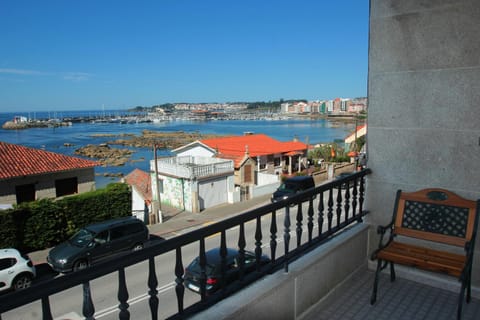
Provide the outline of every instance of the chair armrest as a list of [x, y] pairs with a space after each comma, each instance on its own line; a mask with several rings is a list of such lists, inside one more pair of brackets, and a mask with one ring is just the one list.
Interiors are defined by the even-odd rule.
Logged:
[[[381, 225], [377, 226], [377, 232], [380, 236], [379, 242], [378, 249], [373, 252], [371, 256], [371, 260], [375, 260], [378, 252], [387, 246], [393, 239], [393, 226], [394, 222], [393, 221], [388, 224], [383, 226]], [[390, 233], [389, 239], [384, 245], [384, 237], [388, 230]]]
[[[471, 241], [467, 241], [464, 246], [465, 252], [467, 259], [467, 264], [473, 262], [474, 247], [474, 243]], [[470, 260], [472, 261], [469, 261]]]
[[472, 250], [472, 245], [471, 241], [467, 241], [465, 244], [464, 248], [467, 254]]
[[383, 237], [387, 231], [388, 231], [392, 232], [393, 228], [394, 221], [391, 221], [389, 224], [385, 225], [382, 226], [382, 225], [377, 226], [377, 234], [381, 235], [381, 238], [383, 238]]

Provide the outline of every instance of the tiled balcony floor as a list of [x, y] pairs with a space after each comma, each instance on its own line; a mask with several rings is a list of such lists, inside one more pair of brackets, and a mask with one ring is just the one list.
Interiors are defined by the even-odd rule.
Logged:
[[[458, 293], [436, 288], [398, 277], [392, 284], [387, 273], [381, 275], [377, 296], [377, 302], [371, 307], [370, 300], [375, 272], [366, 271], [357, 273], [348, 280], [333, 294], [309, 312], [302, 320], [326, 320], [373, 319], [377, 320], [418, 319], [430, 319], [435, 320], [456, 319]], [[471, 302], [463, 305], [463, 320], [480, 319], [480, 300], [472, 298]]]

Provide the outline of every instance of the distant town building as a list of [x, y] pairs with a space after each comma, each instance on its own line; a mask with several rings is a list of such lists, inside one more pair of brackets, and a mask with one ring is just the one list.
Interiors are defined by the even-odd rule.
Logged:
[[285, 114], [317, 114], [348, 115], [354, 115], [367, 110], [367, 98], [357, 98], [353, 99], [347, 98], [337, 98], [332, 100], [312, 101], [306, 102], [282, 103], [280, 109], [280, 113]]

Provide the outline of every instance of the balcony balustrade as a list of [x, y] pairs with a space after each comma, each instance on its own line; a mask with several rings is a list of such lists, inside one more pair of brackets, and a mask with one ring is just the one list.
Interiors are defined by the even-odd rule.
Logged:
[[[215, 175], [228, 173], [234, 171], [233, 161], [229, 160], [220, 160], [216, 158], [204, 157], [183, 156], [181, 157], [172, 157], [157, 159], [158, 171], [162, 173], [188, 179], [199, 178]], [[150, 167], [154, 168], [154, 159]]]
[[[51, 309], [50, 300], [54, 294], [63, 292], [80, 284], [83, 290], [82, 312], [85, 319], [94, 319], [95, 310], [90, 283], [100, 277], [116, 273], [118, 278], [117, 289], [119, 319], [130, 319], [129, 296], [125, 268], [143, 262], [148, 263], [148, 274], [145, 286], [147, 290], [150, 319], [158, 319], [161, 306], [158, 288], [157, 266], [155, 259], [174, 253], [175, 263], [171, 271], [172, 278], [175, 282], [176, 312], [167, 316], [173, 318], [183, 318], [205, 309], [265, 275], [282, 269], [288, 273], [290, 263], [335, 236], [335, 234], [353, 224], [362, 223], [364, 215], [368, 212], [363, 208], [366, 176], [371, 172], [368, 168], [344, 178], [327, 183], [279, 202], [269, 204], [155, 244], [148, 246], [141, 250], [122, 255], [80, 271], [60, 276], [50, 280], [36, 283], [30, 288], [0, 296], [0, 320], [2, 314], [35, 301], [40, 301], [42, 318], [46, 320], [53, 319]], [[243, 263], [239, 264], [239, 279], [227, 286], [222, 280], [226, 273], [226, 236], [232, 229], [239, 230], [237, 243], [240, 261], [244, 261], [247, 242], [254, 244], [254, 251], [256, 258], [256, 271], [247, 274]], [[183, 248], [191, 244], [198, 245], [202, 277], [200, 289], [200, 301], [186, 305], [185, 298], [184, 272], [185, 262], [182, 253]], [[205, 259], [206, 239], [220, 233], [219, 251], [222, 265], [221, 290], [207, 296], [206, 289], [206, 263]], [[265, 253], [271, 258], [267, 265], [260, 265], [260, 258]], [[254, 226], [254, 233], [246, 233], [246, 225], [252, 221]], [[263, 242], [269, 242], [270, 252], [263, 252], [262, 246]], [[283, 251], [278, 250], [282, 241]]]

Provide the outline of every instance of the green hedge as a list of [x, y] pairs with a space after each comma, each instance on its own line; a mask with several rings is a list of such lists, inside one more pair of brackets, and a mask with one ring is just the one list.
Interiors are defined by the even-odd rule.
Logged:
[[115, 183], [117, 184], [109, 184], [106, 188], [60, 199], [56, 201], [48, 199], [44, 199], [27, 203], [23, 203], [12, 209], [0, 211], [0, 244], [0, 248], [13, 247], [25, 252], [44, 249], [55, 245], [67, 239], [83, 226], [96, 222], [131, 215], [131, 192], [127, 184]]

